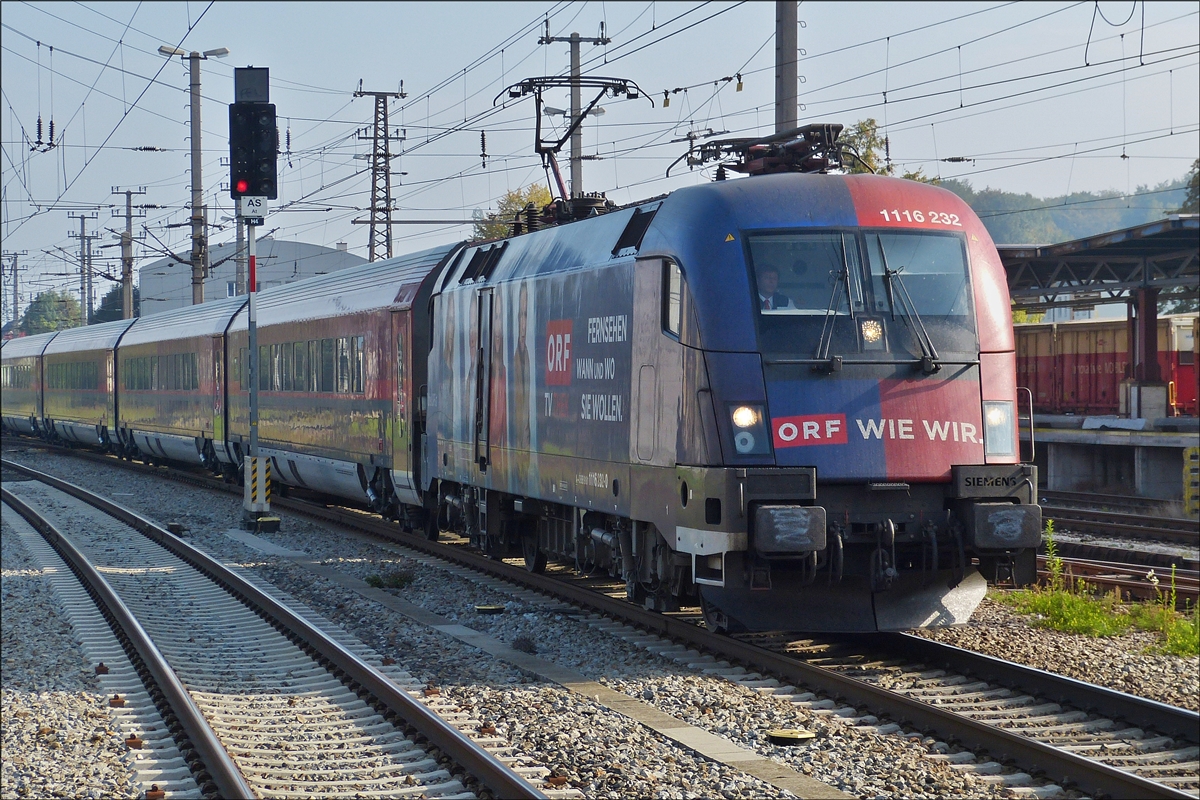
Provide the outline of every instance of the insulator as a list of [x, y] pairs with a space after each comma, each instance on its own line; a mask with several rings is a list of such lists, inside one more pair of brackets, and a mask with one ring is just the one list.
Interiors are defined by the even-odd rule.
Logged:
[[290, 154], [291, 148], [291, 138], [290, 125], [286, 130], [286, 149]]
[[39, 114], [37, 121], [37, 139], [36, 143], [40, 145], [43, 141], [42, 139], [43, 125], [42, 118]]
[[51, 119], [49, 125], [49, 136], [48, 143], [53, 145], [55, 140], [55, 127], [53, 119]]
[[481, 154], [486, 157], [486, 149], [487, 151], [486, 142], [486, 131], [481, 131]]

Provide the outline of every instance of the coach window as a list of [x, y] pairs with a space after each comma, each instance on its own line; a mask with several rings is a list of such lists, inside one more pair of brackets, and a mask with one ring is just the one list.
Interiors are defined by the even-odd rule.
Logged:
[[670, 335], [678, 339], [681, 333], [682, 309], [682, 276], [679, 266], [672, 261], [666, 260], [663, 266], [662, 299], [662, 308], [663, 330]]
[[289, 391], [293, 390], [292, 377], [293, 348], [291, 343], [284, 343], [279, 345], [280, 353], [280, 390], [285, 391]]
[[351, 337], [352, 355], [351, 361], [352, 365], [352, 391], [356, 393], [364, 393], [364, 378], [363, 374], [364, 360], [364, 336]]
[[271, 378], [270, 390], [277, 391], [281, 389], [280, 370], [280, 345], [270, 345], [271, 353], [271, 360], [270, 364]]
[[310, 340], [307, 347], [308, 351], [307, 363], [308, 371], [308, 391], [313, 392], [318, 391], [319, 382], [318, 378], [319, 374], [320, 362], [319, 342], [315, 340]]
[[257, 377], [258, 391], [269, 391], [271, 388], [271, 375], [272, 371], [270, 357], [271, 359], [271, 350], [270, 346], [264, 345], [260, 345], [258, 355], [259, 373]]
[[341, 337], [336, 340], [337, 346], [337, 386], [336, 391], [340, 393], [346, 393], [350, 391], [351, 372], [350, 367], [350, 354], [349, 339], [346, 337]]
[[293, 348], [294, 352], [293, 359], [293, 390], [302, 392], [307, 390], [308, 381], [307, 374], [307, 342], [302, 341], [294, 343]]
[[319, 392], [334, 392], [336, 385], [336, 368], [334, 339], [323, 339], [319, 341], [321, 345], [320, 378]]

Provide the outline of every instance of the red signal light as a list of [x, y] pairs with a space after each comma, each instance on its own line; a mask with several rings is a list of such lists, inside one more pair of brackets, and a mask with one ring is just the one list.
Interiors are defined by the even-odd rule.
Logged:
[[244, 194], [249, 191], [249, 182], [245, 179], [240, 179], [236, 181], [235, 188], [236, 191], [239, 195]]

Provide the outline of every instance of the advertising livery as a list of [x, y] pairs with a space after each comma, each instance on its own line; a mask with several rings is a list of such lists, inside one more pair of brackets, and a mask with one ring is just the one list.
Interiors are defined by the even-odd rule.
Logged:
[[[711, 628], [873, 632], [966, 621], [992, 580], [1022, 585], [1034, 579], [1041, 524], [1035, 468], [1019, 463], [1015, 358], [1009, 298], [999, 257], [982, 224], [960, 198], [934, 186], [881, 176], [840, 174], [826, 161], [811, 169], [718, 180], [619, 210], [560, 200], [510, 238], [441, 247], [269, 289], [258, 298], [258, 374], [250, 374], [245, 306], [240, 298], [139, 318], [111, 340], [82, 339], [59, 352], [46, 341], [9, 342], [3, 349], [4, 427], [54, 437], [91, 435], [125, 456], [202, 463], [237, 479], [248, 435], [248, 390], [258, 386], [262, 445], [275, 482], [359, 501], [432, 537], [454, 529], [494, 556], [520, 555], [534, 572], [552, 559], [624, 580], [629, 598], [661, 611], [699, 604]], [[769, 172], [789, 151], [802, 161], [836, 139], [836, 125], [763, 144], [747, 144], [748, 163]]]
[[464, 250], [433, 292], [434, 345], [430, 368], [430, 420], [425, 475], [439, 525], [458, 527], [494, 553], [520, 548], [534, 570], [550, 555], [626, 578], [630, 595], [659, 608], [700, 601], [713, 626], [863, 631], [965, 621], [986, 588], [973, 556], [988, 577], [1030, 581], [1040, 528], [1034, 468], [1018, 464], [1013, 342], [1003, 270], [987, 233], [969, 208], [950, 192], [913, 182], [868, 176], [782, 174], [727, 181], [677, 191], [663, 201]]

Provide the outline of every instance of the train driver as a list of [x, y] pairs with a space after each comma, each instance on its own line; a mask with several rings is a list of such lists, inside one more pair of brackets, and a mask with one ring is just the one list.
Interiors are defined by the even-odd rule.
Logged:
[[761, 310], [766, 311], [781, 309], [795, 309], [795, 306], [787, 295], [778, 291], [779, 279], [779, 270], [775, 267], [768, 264], [757, 270], [758, 296]]

